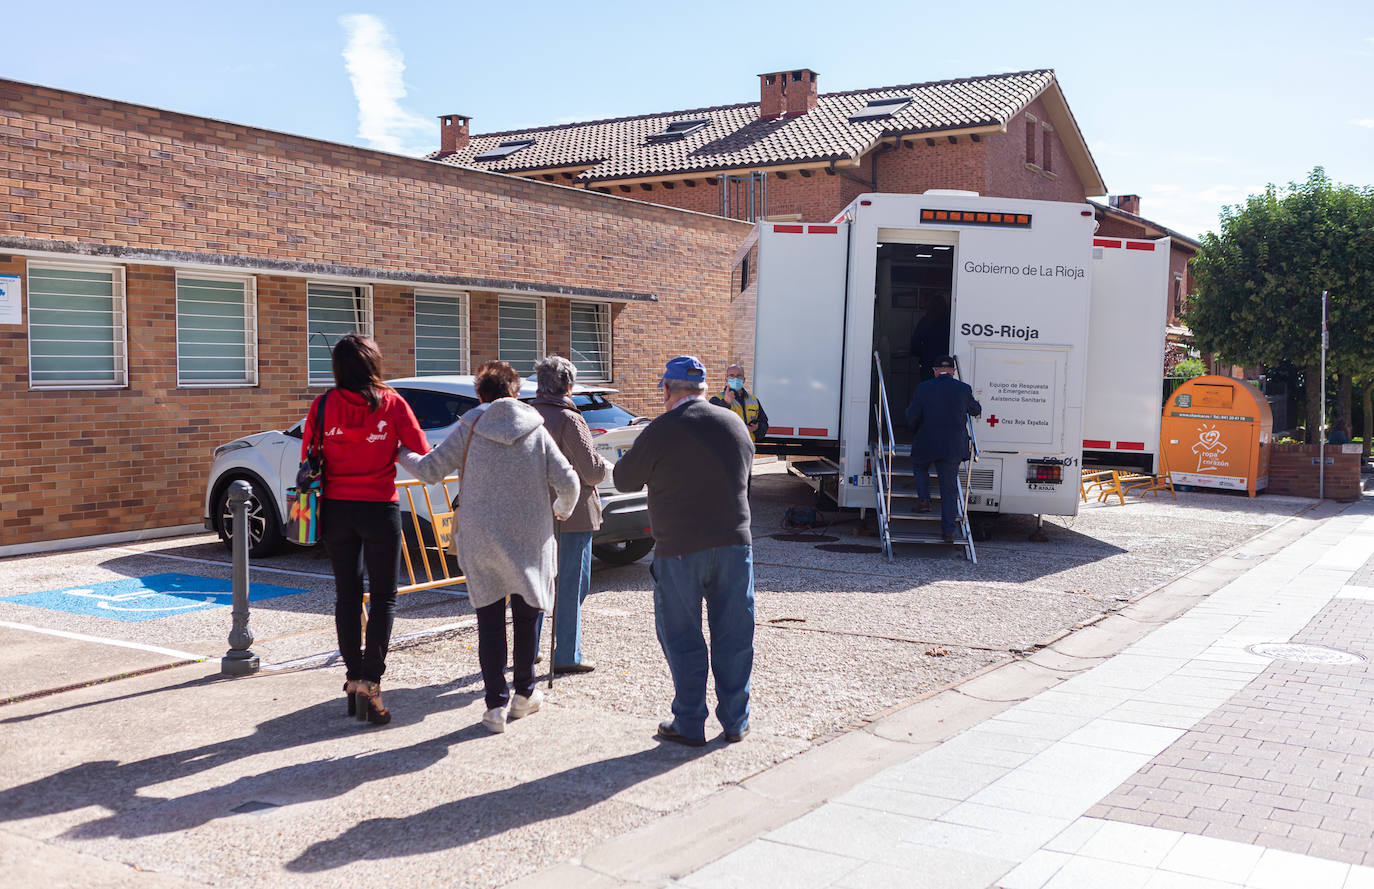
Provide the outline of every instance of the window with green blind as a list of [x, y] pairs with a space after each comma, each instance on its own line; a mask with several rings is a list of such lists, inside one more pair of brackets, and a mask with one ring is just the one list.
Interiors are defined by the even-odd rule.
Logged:
[[355, 333], [372, 336], [372, 312], [370, 288], [315, 284], [309, 284], [307, 288], [307, 332], [308, 380], [310, 385], [332, 385], [333, 378], [330, 354], [333, 346], [344, 335]]
[[416, 375], [468, 374], [468, 310], [466, 293], [416, 290], [415, 295], [415, 357]]
[[125, 386], [128, 380], [124, 281], [122, 268], [47, 266], [30, 265], [28, 269], [30, 387], [35, 388], [80, 388]]
[[257, 385], [257, 346], [254, 279], [212, 278], [188, 275], [177, 275], [177, 349], [178, 385], [183, 387]]
[[533, 373], [535, 364], [542, 356], [544, 346], [543, 301], [501, 297], [498, 301], [498, 354], [500, 359], [509, 363], [522, 377]]
[[577, 369], [579, 380], [604, 382], [611, 381], [610, 305], [605, 303], [586, 303], [572, 302], [570, 309], [570, 336], [571, 360]]

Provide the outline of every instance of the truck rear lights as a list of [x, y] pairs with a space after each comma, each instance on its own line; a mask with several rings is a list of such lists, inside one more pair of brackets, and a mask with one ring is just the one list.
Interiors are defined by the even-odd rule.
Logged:
[[1057, 484], [1062, 483], [1062, 465], [1060, 461], [1053, 458], [1027, 460], [1027, 482], [1035, 484]]
[[953, 223], [1003, 227], [1030, 228], [1032, 219], [1031, 214], [935, 209], [923, 209], [920, 214], [920, 223]]

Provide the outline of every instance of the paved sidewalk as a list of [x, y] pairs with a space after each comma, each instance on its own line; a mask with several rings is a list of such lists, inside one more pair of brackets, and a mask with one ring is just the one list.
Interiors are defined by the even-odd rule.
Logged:
[[1075, 675], [892, 768], [675, 883], [693, 889], [773, 885], [793, 887], [999, 887], [1003, 889], [1297, 887], [1304, 889], [1367, 889], [1374, 886], [1374, 673], [1367, 659], [1374, 657], [1374, 505], [1366, 499], [1266, 557], [1251, 544], [1232, 558], [1261, 560], [1187, 611], [1110, 658], [1097, 657], [1110, 646], [1087, 630], [1067, 637], [1030, 660]]

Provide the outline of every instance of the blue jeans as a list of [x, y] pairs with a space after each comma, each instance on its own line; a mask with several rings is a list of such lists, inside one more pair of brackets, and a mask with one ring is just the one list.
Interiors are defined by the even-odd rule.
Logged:
[[725, 732], [738, 733], [748, 726], [750, 685], [754, 650], [754, 592], [751, 545], [721, 546], [683, 556], [653, 559], [655, 623], [658, 638], [676, 688], [672, 708], [676, 731], [691, 738], [705, 737], [708, 649], [702, 633], [701, 607], [705, 603], [710, 634], [709, 665], [715, 680], [717, 700], [716, 715]]
[[939, 459], [923, 463], [913, 463], [914, 480], [918, 499], [929, 500], [929, 467], [932, 463], [936, 466], [941, 503], [941, 530], [943, 535], [953, 535], [959, 515], [959, 503], [957, 483], [957, 473], [961, 461], [954, 459]]
[[581, 608], [590, 590], [591, 544], [593, 532], [575, 532], [563, 531], [559, 538], [557, 598], [555, 614], [553, 664], [557, 666], [569, 666], [581, 663], [583, 657], [581, 647]]

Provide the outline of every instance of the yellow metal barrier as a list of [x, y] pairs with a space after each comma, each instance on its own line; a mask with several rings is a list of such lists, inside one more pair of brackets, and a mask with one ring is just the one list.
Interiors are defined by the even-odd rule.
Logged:
[[[457, 476], [449, 476], [436, 486], [427, 486], [419, 480], [400, 480], [395, 483], [399, 494], [405, 498], [418, 549], [419, 559], [423, 568], [423, 579], [417, 578], [416, 567], [408, 546], [403, 545], [401, 549], [409, 583], [397, 587], [397, 595], [465, 583], [465, 575], [451, 573], [446, 553], [452, 548], [457, 518], [453, 507], [454, 497], [449, 485], [457, 485]], [[441, 488], [444, 496], [441, 511], [436, 511], [431, 496], [430, 487]], [[426, 545], [421, 520], [426, 517], [433, 532], [433, 547]], [[364, 592], [362, 622], [365, 636], [367, 618], [367, 606], [371, 594]], [[417, 488], [425, 511], [423, 517], [417, 507]], [[431, 567], [430, 556], [432, 550], [436, 558], [437, 566]]]

